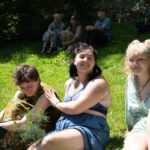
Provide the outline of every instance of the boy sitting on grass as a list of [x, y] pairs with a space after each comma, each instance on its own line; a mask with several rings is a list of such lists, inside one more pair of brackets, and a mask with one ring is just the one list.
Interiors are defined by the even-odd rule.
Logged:
[[37, 118], [39, 114], [39, 110], [40, 110], [45, 113], [48, 119], [44, 125], [42, 124], [43, 129], [44, 128], [45, 132], [51, 131], [55, 126], [56, 121], [57, 121], [60, 116], [60, 111], [49, 105], [51, 104], [46, 100], [44, 95], [47, 90], [53, 90], [50, 86], [46, 84], [41, 82], [37, 69], [35, 67], [28, 65], [21, 65], [19, 66], [18, 66], [14, 73], [14, 79], [15, 85], [19, 86], [20, 90], [17, 91], [13, 99], [11, 100], [0, 114], [0, 127], [1, 127], [8, 130], [8, 132], [4, 138], [6, 138], [7, 139], [5, 144], [6, 146], [9, 141], [8, 139], [9, 137], [11, 141], [13, 138], [9, 133], [13, 134], [14, 133], [10, 131], [14, 131], [16, 127], [14, 126], [19, 125], [21, 129], [22, 128], [26, 126], [29, 120], [28, 114], [30, 110], [30, 112], [32, 115], [31, 121], [32, 119], [33, 121]]

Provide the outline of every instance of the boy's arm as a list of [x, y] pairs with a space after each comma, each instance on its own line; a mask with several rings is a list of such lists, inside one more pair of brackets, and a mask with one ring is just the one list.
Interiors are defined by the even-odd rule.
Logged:
[[6, 109], [3, 109], [0, 113], [0, 121], [1, 123], [5, 110]]
[[[39, 115], [38, 111], [41, 110], [42, 112], [46, 112], [45, 111], [50, 105], [49, 101], [46, 99], [44, 94], [40, 96], [37, 102], [30, 112], [31, 112], [32, 116], [32, 121], [34, 121], [37, 117]], [[28, 121], [29, 121], [28, 114], [26, 115], [20, 120], [16, 120], [14, 125], [14, 121], [10, 121], [2, 123], [0, 123], [0, 127], [2, 127], [8, 130], [9, 131], [13, 131], [15, 128], [15, 124], [20, 125], [21, 129], [22, 128], [27, 125]]]
[[[15, 95], [14, 98], [24, 99], [25, 95], [19, 90], [18, 90]], [[1, 122], [5, 111], [5, 107], [0, 113], [0, 122]]]
[[18, 90], [15, 95], [14, 98], [23, 99], [25, 98], [25, 95], [19, 90]]

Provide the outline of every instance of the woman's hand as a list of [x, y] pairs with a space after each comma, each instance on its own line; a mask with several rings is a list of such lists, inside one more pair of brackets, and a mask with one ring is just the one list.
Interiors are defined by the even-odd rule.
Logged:
[[56, 106], [60, 101], [56, 96], [54, 92], [55, 91], [48, 90], [45, 94], [46, 99], [49, 100], [49, 101], [53, 107], [57, 107]]

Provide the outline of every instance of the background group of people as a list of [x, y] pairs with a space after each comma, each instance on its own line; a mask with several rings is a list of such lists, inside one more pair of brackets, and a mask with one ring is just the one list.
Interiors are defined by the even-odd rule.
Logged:
[[[43, 35], [43, 43], [44, 41], [43, 47], [41, 53], [48, 52], [50, 52], [57, 49], [62, 50], [62, 49], [66, 49], [67, 52], [70, 52], [74, 50], [78, 43], [82, 41], [82, 36], [83, 30], [80, 24], [79, 19], [77, 15], [73, 15], [70, 20], [70, 24], [68, 28], [65, 31], [65, 26], [61, 19], [60, 15], [58, 14], [54, 14], [54, 21], [49, 25], [48, 29]], [[86, 43], [94, 46], [97, 45], [102, 45], [111, 40], [111, 22], [110, 18], [107, 18], [106, 15], [106, 9], [104, 8], [100, 8], [98, 11], [98, 18], [99, 18], [93, 26], [91, 25], [86, 26], [87, 35], [86, 42]], [[50, 46], [47, 44], [50, 43]]]
[[[83, 41], [82, 37], [83, 29], [80, 23], [79, 19], [77, 15], [73, 15], [70, 20], [70, 24], [67, 29], [65, 29], [65, 25], [61, 19], [60, 15], [58, 14], [54, 14], [53, 17], [54, 17], [54, 21], [51, 23], [50, 24], [47, 31], [43, 34], [43, 47], [41, 53], [47, 52], [48, 53], [54, 50], [61, 50], [66, 49], [67, 52], [70, 52], [74, 50], [78, 43]], [[103, 45], [111, 40], [111, 19], [106, 16], [106, 9], [104, 8], [100, 8], [98, 11], [98, 19], [95, 23], [94, 25], [87, 25], [85, 28], [85, 29], [87, 33], [85, 42], [90, 45], [95, 46], [99, 45], [97, 46]], [[136, 25], [137, 30], [142, 33], [149, 32], [150, 32], [150, 10], [149, 8], [146, 12], [144, 20], [144, 22], [137, 22]]]

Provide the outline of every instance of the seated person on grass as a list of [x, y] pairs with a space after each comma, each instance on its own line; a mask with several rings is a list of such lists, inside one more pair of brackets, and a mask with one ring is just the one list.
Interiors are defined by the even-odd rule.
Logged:
[[111, 22], [110, 18], [106, 17], [106, 9], [104, 8], [100, 8], [98, 11], [98, 16], [99, 20], [94, 24], [94, 26], [89, 25], [87, 26], [86, 27], [87, 34], [86, 43], [87, 43], [93, 46], [98, 46], [103, 45], [109, 41], [111, 40]]
[[146, 13], [144, 20], [144, 22], [137, 22], [136, 24], [136, 28], [137, 28], [139, 32], [144, 33], [150, 32], [150, 8], [149, 8]]
[[69, 28], [68, 26], [67, 30], [61, 32], [61, 39], [63, 48], [61, 49], [66, 49], [66, 52], [70, 52], [74, 50], [78, 43], [81, 39], [82, 33], [82, 28], [76, 15], [73, 15], [71, 18]]
[[[61, 40], [60, 35], [61, 31], [63, 31], [65, 26], [64, 24], [61, 20], [61, 19], [60, 15], [56, 13], [56, 14], [53, 15], [54, 19], [55, 20], [51, 23], [50, 24], [47, 31], [43, 34], [43, 39], [42, 37], [43, 43], [43, 47], [41, 53], [47, 52], [45, 51], [50, 52], [57, 49], [61, 46]], [[48, 51], [47, 50], [48, 45], [50, 42], [50, 48], [49, 46]]]
[[[20, 65], [22, 66], [18, 66], [14, 73], [14, 81], [17, 86], [21, 89], [17, 91], [13, 99], [11, 100], [0, 114], [0, 127], [7, 129], [9, 132], [7, 133], [14, 133], [10, 131], [12, 131], [16, 128], [14, 124], [18, 124], [22, 127], [21, 128], [25, 126], [28, 123], [29, 119], [27, 115], [27, 114], [30, 110], [32, 117], [33, 121], [37, 116], [40, 108], [42, 112], [46, 112], [45, 113], [48, 118], [47, 122], [43, 125], [45, 132], [51, 131], [55, 126], [55, 124], [61, 113], [56, 109], [51, 106], [50, 105], [48, 101], [49, 100], [44, 99], [44, 93], [48, 90], [53, 90], [50, 86], [46, 84], [41, 82], [37, 69], [35, 67], [28, 65]], [[7, 138], [9, 138], [7, 135], [6, 133]]]
[[149, 125], [147, 129], [147, 118], [150, 122], [150, 118], [148, 118], [148, 113], [150, 108], [150, 40], [146, 40], [145, 42], [140, 42], [136, 40], [135, 39], [128, 47], [126, 53], [126, 57], [125, 68], [126, 72], [128, 75], [126, 82], [125, 101], [125, 105], [126, 123], [128, 127], [128, 132], [124, 144], [124, 150], [146, 150], [150, 149], [149, 145], [148, 147], [148, 142], [150, 139], [150, 127]]
[[53, 92], [49, 91], [46, 93], [46, 97], [52, 105], [58, 109], [63, 112], [56, 124], [56, 129], [50, 132], [41, 140], [32, 145], [28, 150], [104, 150], [108, 142], [109, 138], [109, 128], [107, 122], [107, 112], [110, 107], [112, 102], [110, 92], [109, 86], [106, 80], [101, 76], [102, 72], [100, 68], [96, 63], [96, 51], [90, 46], [84, 43], [80, 43], [80, 44], [74, 51], [72, 62], [70, 66], [70, 79], [66, 82], [65, 87], [65, 93], [64, 102], [60, 102], [58, 98], [54, 94]]

